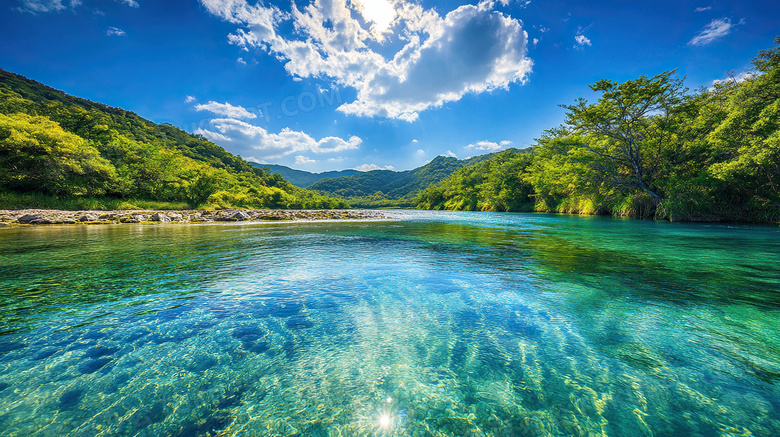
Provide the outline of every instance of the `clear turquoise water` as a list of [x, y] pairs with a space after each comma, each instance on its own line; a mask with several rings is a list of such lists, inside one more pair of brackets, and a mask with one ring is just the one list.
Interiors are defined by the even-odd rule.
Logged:
[[0, 230], [0, 436], [180, 435], [421, 436], [547, 436], [780, 435], [780, 227], [681, 224], [551, 215], [405, 212], [402, 220], [384, 222], [238, 225], [45, 227]]

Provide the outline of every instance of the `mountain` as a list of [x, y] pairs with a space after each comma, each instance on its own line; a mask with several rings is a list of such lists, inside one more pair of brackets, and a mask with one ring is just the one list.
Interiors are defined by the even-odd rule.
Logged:
[[121, 204], [128, 207], [158, 202], [177, 203], [176, 208], [185, 203], [190, 206], [274, 208], [325, 208], [346, 206], [344, 202], [293, 186], [282, 177], [257, 168], [201, 136], [190, 134], [169, 124], [156, 124], [131, 112], [73, 96], [24, 77], [0, 69], [0, 207], [52, 207], [66, 199], [96, 199], [98, 207]]
[[[406, 207], [413, 206], [414, 197], [422, 190], [448, 177], [460, 168], [478, 163], [490, 158], [494, 154], [487, 154], [462, 160], [451, 157], [439, 156], [424, 166], [412, 170], [402, 171], [378, 170], [363, 172], [353, 175], [320, 180], [307, 188], [325, 195], [333, 196], [347, 200], [351, 205], [359, 207]], [[513, 150], [519, 153], [519, 149], [509, 149], [511, 154]]]
[[301, 188], [307, 188], [313, 184], [323, 179], [344, 176], [351, 176], [360, 172], [355, 170], [330, 171], [319, 173], [315, 173], [294, 169], [281, 165], [252, 163], [253, 166], [264, 169], [273, 174], [278, 174], [294, 185]]

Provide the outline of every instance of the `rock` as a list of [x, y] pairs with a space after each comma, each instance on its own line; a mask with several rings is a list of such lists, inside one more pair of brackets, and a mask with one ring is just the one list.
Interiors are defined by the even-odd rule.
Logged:
[[167, 217], [172, 220], [177, 221], [182, 221], [184, 217], [183, 216], [182, 214], [173, 212], [174, 213], [167, 213]]
[[138, 215], [133, 215], [132, 217], [139, 222], [147, 220], [149, 216], [144, 214], [136, 214]]
[[26, 224], [35, 222], [39, 222], [44, 219], [43, 215], [39, 214], [25, 214], [16, 220], [20, 223]]
[[171, 221], [171, 220], [167, 215], [157, 212], [158, 213], [154, 213], [151, 217], [151, 220], [163, 223], [167, 223]]
[[247, 214], [241, 211], [239, 211], [234, 214], [231, 217], [232, 220], [240, 221], [244, 221], [250, 219], [251, 217]]
[[97, 215], [88, 213], [79, 217], [79, 221], [84, 222], [92, 221], [96, 221], [100, 218]]
[[4, 227], [9, 226], [9, 224], [4, 222], [0, 222], [0, 227]]

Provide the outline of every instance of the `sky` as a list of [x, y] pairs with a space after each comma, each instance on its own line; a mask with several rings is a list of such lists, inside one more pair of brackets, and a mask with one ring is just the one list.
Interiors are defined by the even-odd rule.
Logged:
[[166, 122], [206, 138], [249, 161], [283, 165], [314, 172], [352, 168], [404, 170], [419, 167], [439, 155], [464, 158], [514, 147], [531, 147], [544, 131], [563, 123], [565, 110], [559, 106], [583, 97], [593, 102], [599, 98], [587, 86], [601, 79], [624, 81], [676, 69], [690, 89], [711, 86], [714, 81], [744, 76], [759, 50], [771, 48], [775, 37], [780, 35], [780, 0], [667, 0], [645, 1], [615, 0], [566, 1], [560, 0], [439, 1], [399, 0], [305, 0], [292, 1], [216, 0], [0, 0], [0, 67], [80, 97], [130, 110], [153, 122]]

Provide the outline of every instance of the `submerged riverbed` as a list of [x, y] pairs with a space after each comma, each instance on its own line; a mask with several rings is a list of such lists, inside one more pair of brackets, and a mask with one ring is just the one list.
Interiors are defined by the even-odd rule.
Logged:
[[777, 227], [687, 224], [536, 214], [447, 213], [396, 211], [397, 221], [167, 226], [134, 225], [94, 227], [54, 226], [0, 230], [0, 435], [101, 435], [500, 436], [780, 435], [780, 231]]

